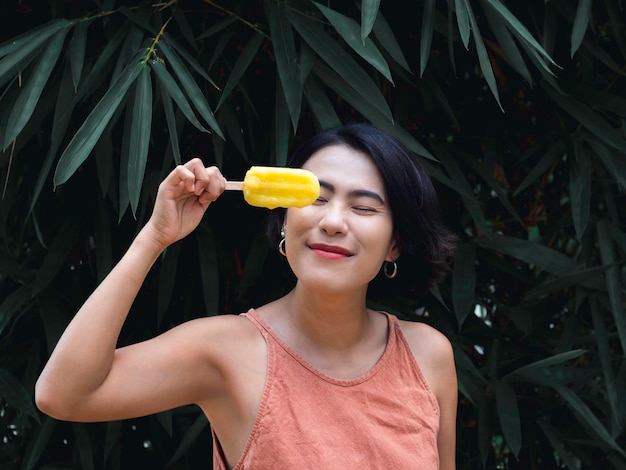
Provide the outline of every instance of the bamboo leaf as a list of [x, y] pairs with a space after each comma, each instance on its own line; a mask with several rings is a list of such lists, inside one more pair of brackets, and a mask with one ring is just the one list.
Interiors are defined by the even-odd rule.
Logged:
[[59, 230], [39, 268], [34, 283], [31, 296], [34, 297], [49, 285], [66, 261], [69, 253], [78, 238], [81, 226], [80, 221], [76, 215], [70, 214]]
[[505, 254], [513, 257], [549, 273], [557, 275], [566, 274], [578, 269], [578, 265], [575, 261], [563, 254], [555, 250], [536, 242], [524, 240], [504, 235], [487, 235], [475, 238], [475, 243], [489, 250]]
[[[104, 437], [103, 454], [104, 462], [106, 463], [112, 451], [116, 444], [119, 444], [120, 440], [120, 434], [122, 430], [122, 421], [110, 421], [106, 423], [105, 438]], [[112, 465], [113, 468], [119, 468], [119, 466]]]
[[334, 109], [331, 103], [318, 81], [315, 77], [310, 77], [305, 84], [304, 89], [305, 96], [317, 121], [319, 128], [324, 129], [340, 126], [341, 122]]
[[36, 29], [5, 43], [0, 47], [0, 51], [4, 52], [5, 56], [0, 62], [0, 87], [7, 83], [11, 78], [25, 68], [28, 63], [37, 55], [41, 53], [42, 47], [49, 39], [53, 35], [61, 30], [67, 30], [71, 24], [68, 20], [57, 20], [44, 27]]
[[54, 35], [48, 43], [33, 71], [28, 81], [22, 90], [13, 107], [5, 133], [4, 140], [4, 149], [8, 148], [13, 140], [18, 136], [33, 114], [42, 92], [59, 57], [67, 29], [63, 29]]
[[481, 0], [481, 5], [488, 21], [491, 29], [497, 39], [498, 44], [502, 49], [508, 63], [529, 83], [533, 82], [532, 77], [518, 48], [515, 43], [514, 39], [504, 23], [488, 1]]
[[74, 29], [72, 38], [69, 44], [69, 53], [68, 51], [71, 66], [73, 82], [75, 91], [77, 90], [81, 77], [85, 59], [87, 33], [89, 22], [83, 21], [78, 23]]
[[277, 166], [285, 166], [287, 161], [289, 142], [289, 115], [286, 102], [285, 103], [284, 93], [281, 93], [281, 85], [278, 79], [276, 83], [275, 104], [275, 130], [274, 134], [275, 138], [274, 153], [274, 161]]
[[411, 73], [412, 71], [393, 32], [387, 21], [384, 17], [381, 11], [379, 11], [373, 28], [373, 33], [380, 44], [383, 48], [402, 68]]
[[219, 112], [219, 118], [220, 126], [224, 128], [231, 141], [247, 162], [248, 156], [242, 133], [241, 123], [231, 101], [226, 101]]
[[181, 8], [182, 8], [180, 4], [177, 4], [172, 10], [174, 18], [182, 33], [184, 37], [196, 52], [198, 51], [198, 47], [195, 39], [193, 31], [188, 21]]
[[[215, 118], [203, 93], [187, 69], [180, 60], [172, 49], [162, 40], [159, 44], [159, 49], [163, 54], [171, 66], [173, 71], [179, 79], [180, 83], [198, 112], [209, 126], [224, 140], [223, 134]], [[176, 98], [176, 96], [169, 87], [168, 89], [175, 101], [181, 106], [180, 102]], [[165, 72], [165, 66], [161, 69]]]
[[623, 159], [621, 155], [616, 155], [616, 152], [610, 149], [601, 141], [594, 139], [587, 139], [587, 142], [594, 151], [596, 156], [600, 159], [610, 174], [614, 176], [619, 186], [622, 191], [626, 190], [626, 160]]
[[24, 285], [26, 286], [21, 286], [14, 291], [4, 297], [4, 298], [0, 304], [0, 336], [5, 332], [5, 328], [15, 321], [15, 318], [19, 316], [25, 309], [31, 298], [32, 294], [32, 289], [30, 285]]
[[471, 310], [474, 304], [475, 289], [476, 283], [476, 271], [475, 262], [476, 260], [474, 247], [470, 244], [465, 243], [457, 246], [455, 253], [455, 259], [453, 268], [452, 287], [452, 298], [459, 328], [460, 329]]
[[578, 239], [581, 241], [585, 231], [589, 220], [591, 200], [591, 162], [587, 150], [582, 148], [582, 141], [576, 140], [574, 147], [574, 157], [569, 159], [569, 174], [570, 192], [571, 208], [575, 231]]
[[435, 4], [435, 0], [425, 0], [422, 17], [422, 21], [420, 45], [420, 77], [422, 77], [429, 59], [432, 42], [432, 37], [434, 29]]
[[522, 445], [521, 428], [521, 421], [519, 411], [517, 398], [513, 387], [509, 384], [500, 380], [496, 380], [494, 384], [496, 405], [498, 416], [504, 437], [513, 455], [517, 458]]
[[260, 34], [253, 34], [248, 43], [239, 56], [229, 75], [221, 96], [216, 108], [217, 111], [225, 100], [229, 98], [232, 91], [237, 85], [259, 50], [265, 38]]
[[105, 47], [98, 55], [95, 62], [79, 85], [76, 95], [74, 99], [75, 103], [95, 90], [104, 79], [105, 77], [106, 66], [118, 52], [118, 50], [128, 31], [128, 28], [122, 27], [113, 34], [109, 39]]
[[527, 46], [537, 54], [541, 58], [543, 58], [542, 62], [545, 61], [551, 64], [556, 65], [551, 57], [532, 35], [528, 30], [507, 8], [500, 0], [486, 0], [493, 9], [499, 14], [501, 18], [507, 25], [512, 34], [516, 36]]
[[74, 432], [75, 441], [75, 445], [78, 451], [79, 458], [81, 465], [80, 469], [89, 470], [95, 470], [94, 462], [94, 458], [92, 444], [89, 438], [89, 434], [84, 423], [72, 423], [72, 427]]
[[215, 243], [213, 234], [210, 228], [206, 224], [201, 224], [196, 230], [198, 233], [197, 239], [198, 255], [201, 271], [202, 290], [204, 297], [206, 315], [213, 315], [218, 312], [219, 298], [219, 283], [220, 278], [218, 270], [218, 263]]
[[157, 305], [157, 327], [160, 327], [165, 314], [170, 303], [176, 279], [177, 268], [180, 255], [181, 244], [174, 244], [167, 248], [161, 257], [160, 264], [158, 284]]
[[335, 71], [359, 94], [372, 106], [378, 110], [378, 114], [385, 117], [389, 122], [393, 122], [393, 116], [385, 99], [380, 90], [372, 80], [350, 55], [349, 55], [313, 21], [308, 21], [288, 11], [287, 15], [290, 22], [307, 43], [328, 65], [331, 69]]
[[503, 110], [501, 105], [497, 86], [490, 60], [481, 35], [479, 27], [468, 0], [463, 0], [466, 5], [466, 9], [470, 24], [473, 31], [473, 36], [480, 67], [483, 75], [493, 95], [501, 109]]
[[131, 85], [146, 65], [136, 62], [129, 65], [113, 84], [94, 108], [72, 139], [61, 156], [57, 165], [54, 177], [54, 185], [57, 186], [67, 181], [90, 154], [108, 123], [123, 99]]
[[528, 371], [548, 368], [569, 361], [576, 359], [587, 353], [587, 350], [577, 349], [575, 350], [569, 351], [562, 353], [556, 354], [547, 358], [539, 360], [521, 367], [504, 377], [507, 380], [515, 376], [519, 375]]
[[197, 440], [200, 435], [209, 424], [204, 414], [200, 413], [198, 416], [181, 440], [179, 445], [174, 454], [167, 465], [168, 467], [182, 457]]
[[166, 69], [164, 65], [160, 61], [156, 60], [157, 61], [150, 61], [150, 65], [155, 74], [158, 81], [165, 93], [167, 93], [176, 103], [187, 119], [198, 129], [203, 132], [209, 132], [197, 119], [192, 109], [184, 95], [173, 78]]
[[348, 45], [358, 54], [380, 72], [389, 82], [394, 83], [388, 65], [386, 61], [372, 40], [366, 37], [362, 39], [360, 36], [360, 29], [358, 23], [352, 19], [320, 4], [315, 2], [316, 6], [328, 20]]
[[595, 135], [603, 142], [613, 147], [622, 153], [626, 153], [626, 141], [621, 134], [606, 121], [599, 116], [591, 109], [576, 101], [571, 97], [560, 93], [548, 86], [544, 86], [545, 90], [554, 102]]
[[465, 49], [469, 50], [470, 27], [469, 12], [468, 10], [469, 6], [465, 0], [454, 0], [458, 28], [462, 42], [465, 48]]
[[568, 468], [572, 470], [580, 468], [580, 461], [573, 456], [571, 452], [567, 449], [565, 440], [557, 428], [556, 428], [549, 423], [548, 418], [544, 416], [538, 419], [537, 422], [548, 440], [551, 444], [555, 451], [567, 466]]
[[603, 264], [612, 266], [606, 274], [606, 282], [612, 311], [618, 335], [621, 343], [622, 351], [626, 351], [626, 317], [624, 307], [624, 299], [622, 293], [624, 284], [620, 281], [620, 273], [615, 265], [618, 261], [614, 249], [606, 222], [600, 219], [596, 224], [599, 248], [601, 257]]
[[517, 196], [518, 195], [533, 183], [537, 182], [540, 176], [544, 174], [553, 164], [557, 160], [565, 154], [565, 146], [562, 140], [559, 140], [543, 155], [535, 166], [526, 172], [526, 176], [523, 181], [519, 184], [518, 188], [514, 191], [513, 196]]
[[571, 41], [570, 54], [572, 58], [583, 41], [591, 16], [591, 12], [593, 0], [578, 0], [578, 4], [574, 21], [571, 34]]
[[285, 8], [276, 5], [273, 0], [265, 0], [264, 5], [272, 38], [272, 45], [275, 56], [278, 74], [291, 119], [293, 130], [296, 131], [300, 116], [302, 100], [302, 87], [300, 79], [300, 73], [296, 59], [297, 55], [295, 45], [292, 28], [285, 14]]
[[138, 76], [136, 85], [135, 100], [133, 106], [133, 116], [130, 139], [130, 146], [128, 174], [128, 188], [131, 207], [133, 214], [136, 214], [139, 199], [143, 182], [147, 160], [150, 140], [152, 117], [152, 85], [150, 77], [150, 68], [144, 67]]
[[612, 265], [608, 265], [576, 271], [573, 273], [567, 273], [560, 276], [554, 280], [546, 282], [528, 291], [525, 296], [525, 300], [534, 300], [547, 295], [564, 290], [573, 286], [580, 285], [603, 274], [612, 267]]
[[373, 28], [379, 11], [380, 4], [380, 0], [363, 0], [361, 7], [361, 21], [360, 36], [363, 43], [369, 35]]
[[51, 134], [51, 139], [49, 149], [41, 169], [34, 190], [29, 215], [32, 215], [36, 203], [46, 182], [51, 169], [55, 161], [57, 152], [69, 125], [71, 115], [75, 104], [73, 100], [74, 90], [70, 63], [66, 63], [57, 96]]
[[176, 164], [181, 164], [182, 162], [179, 145], [177, 125], [171, 97], [159, 80], [157, 83], [160, 92], [168, 129], [168, 134], [173, 157]]
[[372, 105], [372, 103], [364, 96], [359, 93], [336, 74], [323, 65], [316, 63], [314, 66], [314, 70], [317, 75], [340, 96], [350, 103], [354, 108], [375, 125], [395, 136], [409, 148], [413, 152], [430, 160], [436, 160], [416, 139], [400, 126], [394, 124], [389, 121], [386, 116], [381, 115], [380, 110]]
[[604, 319], [596, 300], [590, 298], [591, 314], [594, 327], [594, 331], [597, 341], [598, 354], [602, 368], [607, 396], [613, 415], [614, 421], [617, 423], [621, 422], [617, 393], [615, 375], [613, 371], [611, 353], [609, 349], [609, 339]]
[[463, 203], [481, 233], [488, 233], [488, 225], [481, 205], [474, 195], [472, 189], [467, 180], [466, 176], [455, 160], [441, 143], [434, 141], [431, 144], [436, 156], [442, 163], [454, 184], [454, 189], [458, 192], [462, 199]]
[[583, 425], [592, 429], [602, 441], [614, 450], [624, 455], [624, 451], [620, 447], [602, 423], [593, 412], [577, 394], [569, 388], [563, 385], [555, 384], [553, 387], [565, 400], [570, 406]]
[[27, 453], [28, 459], [25, 464], [26, 470], [31, 470], [35, 468], [50, 440], [53, 431], [57, 421], [50, 417], [46, 417], [43, 424], [36, 435], [34, 442], [31, 448], [29, 448]]
[[[60, 29], [70, 27], [72, 23], [66, 19], [62, 18], [58, 18], [37, 27], [30, 29], [27, 31], [0, 44], [0, 58], [8, 55], [16, 51], [23, 50], [26, 46], [30, 49], [36, 49], [49, 37]], [[33, 47], [33, 41], [35, 41], [35, 45]]]

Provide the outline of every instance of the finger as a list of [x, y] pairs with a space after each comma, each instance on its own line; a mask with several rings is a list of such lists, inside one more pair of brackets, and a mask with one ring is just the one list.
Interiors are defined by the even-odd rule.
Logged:
[[225, 190], [226, 180], [219, 169], [214, 166], [205, 168], [205, 173], [207, 177], [206, 183], [203, 187], [203, 191], [199, 196], [199, 202], [204, 203], [211, 202], [217, 199]]

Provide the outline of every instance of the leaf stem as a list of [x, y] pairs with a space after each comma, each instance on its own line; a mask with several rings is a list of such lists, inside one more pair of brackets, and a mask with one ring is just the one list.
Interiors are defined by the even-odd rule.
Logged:
[[166, 28], [170, 21], [171, 21], [172, 17], [170, 17], [162, 26], [159, 31], [157, 35], [154, 39], [145, 57], [142, 62], [142, 64], [144, 64], [148, 62], [154, 53], [157, 45]]
[[211, 0], [203, 0], [203, 2], [216, 8], [222, 12], [228, 15], [233, 16], [246, 25], [269, 40], [272, 38], [263, 31], [261, 29], [250, 22], [244, 19], [240, 16], [233, 12], [217, 4]]

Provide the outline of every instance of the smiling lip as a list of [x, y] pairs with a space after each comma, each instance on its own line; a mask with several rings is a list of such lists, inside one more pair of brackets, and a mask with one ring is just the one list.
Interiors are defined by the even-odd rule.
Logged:
[[347, 257], [352, 256], [352, 253], [346, 249], [338, 246], [322, 244], [311, 244], [310, 247], [315, 253], [323, 257], [330, 258], [343, 258]]

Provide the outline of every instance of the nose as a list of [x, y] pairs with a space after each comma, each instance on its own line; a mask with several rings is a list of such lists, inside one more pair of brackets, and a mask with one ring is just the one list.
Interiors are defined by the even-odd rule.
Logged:
[[340, 204], [331, 201], [323, 206], [323, 213], [319, 223], [320, 229], [329, 235], [342, 234], [346, 232], [346, 223], [345, 212], [343, 208]]

